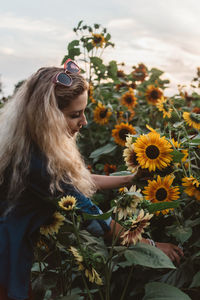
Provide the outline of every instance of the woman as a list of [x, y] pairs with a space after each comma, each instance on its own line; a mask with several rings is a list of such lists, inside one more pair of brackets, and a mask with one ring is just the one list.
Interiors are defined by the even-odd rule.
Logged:
[[[55, 205], [49, 199], [69, 194], [77, 198], [79, 207], [82, 211], [94, 214], [101, 214], [100, 209], [91, 202], [90, 198], [97, 189], [114, 188], [132, 183], [133, 175], [113, 177], [95, 175], [91, 175], [85, 166], [76, 145], [76, 136], [79, 131], [87, 122], [84, 114], [87, 104], [87, 96], [88, 85], [84, 78], [80, 75], [78, 66], [72, 60], [67, 60], [63, 69], [54, 67], [41, 68], [22, 85], [14, 96], [0, 111], [0, 193], [1, 197], [0, 210], [0, 280], [2, 299], [8, 299], [6, 295], [12, 299], [31, 299], [29, 284], [30, 280], [30, 273], [33, 257], [33, 245], [37, 238], [37, 233], [40, 227], [46, 223], [55, 211]], [[87, 230], [97, 235], [112, 235], [114, 229], [121, 230], [120, 225], [114, 226], [114, 221], [110, 219], [106, 220], [93, 220], [87, 226]], [[176, 245], [157, 243], [157, 247], [161, 249], [173, 260], [179, 261], [183, 253]], [[143, 238], [143, 242], [150, 243]]]

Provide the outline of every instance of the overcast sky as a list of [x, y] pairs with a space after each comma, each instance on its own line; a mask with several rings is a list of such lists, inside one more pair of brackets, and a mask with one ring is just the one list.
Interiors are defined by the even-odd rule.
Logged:
[[157, 67], [165, 72], [164, 77], [170, 79], [171, 83], [169, 91], [175, 91], [177, 84], [188, 84], [196, 74], [196, 70], [200, 63], [200, 0], [103, 0], [99, 1], [91, 0], [4, 0], [0, 0], [0, 31], [1, 35], [0, 52], [0, 72], [5, 96], [12, 94], [14, 86], [17, 82], [26, 78], [42, 66], [59, 66], [63, 57], [66, 53], [67, 44], [76, 37], [73, 29], [81, 19], [88, 25], [99, 23], [108, 29], [116, 48], [105, 52], [105, 62], [112, 60], [119, 62], [124, 62], [130, 67], [141, 62], [145, 63], [148, 68]]

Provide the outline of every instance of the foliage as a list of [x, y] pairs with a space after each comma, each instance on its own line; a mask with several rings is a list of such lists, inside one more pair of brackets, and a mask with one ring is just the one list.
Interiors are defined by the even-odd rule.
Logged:
[[[155, 68], [149, 69], [142, 62], [128, 70], [125, 64], [114, 61], [105, 64], [102, 57], [106, 47], [114, 47], [107, 29], [98, 24], [89, 26], [80, 21], [74, 31], [78, 37], [68, 44], [67, 53], [63, 58], [62, 63], [68, 58], [75, 59], [80, 65], [89, 83], [88, 107], [86, 113], [88, 124], [82, 131], [78, 141], [79, 147], [91, 172], [102, 174], [111, 174], [115, 175], [136, 173], [132, 188], [97, 193], [92, 199], [105, 213], [99, 217], [85, 214], [80, 216], [75, 208], [67, 214], [65, 223], [61, 228], [57, 236], [41, 237], [44, 246], [37, 250], [33, 273], [34, 282], [41, 282], [46, 294], [45, 299], [118, 299], [164, 299], [196, 299], [199, 293], [200, 245], [199, 231], [200, 227], [200, 132], [200, 97], [198, 90], [200, 79], [199, 67], [197, 71], [197, 75], [191, 82], [191, 94], [185, 91], [185, 86], [179, 86], [179, 93], [169, 97], [164, 95], [170, 81], [163, 79], [163, 72]], [[112, 215], [128, 232], [132, 226], [143, 220], [149, 227], [142, 230], [141, 234], [160, 242], [172, 242], [183, 247], [185, 255], [179, 266], [174, 266], [168, 258], [158, 249], [151, 246], [138, 243], [138, 236], [134, 237], [129, 247], [120, 244], [116, 237], [110, 245], [101, 238], [94, 237], [84, 230], [84, 221], [91, 219], [105, 219]], [[69, 246], [75, 247], [78, 252], [73, 256]], [[155, 167], [152, 163], [156, 156], [161, 160], [155, 160]], [[98, 273], [99, 278], [95, 277], [93, 269]], [[36, 271], [39, 262], [40, 269]], [[188, 113], [185, 118], [184, 112]]]

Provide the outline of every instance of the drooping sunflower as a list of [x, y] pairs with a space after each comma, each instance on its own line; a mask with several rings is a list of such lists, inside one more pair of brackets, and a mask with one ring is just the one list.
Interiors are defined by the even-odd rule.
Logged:
[[200, 181], [195, 178], [192, 176], [188, 177], [184, 177], [182, 180], [183, 183], [182, 184], [185, 188], [185, 193], [192, 197], [193, 195], [199, 202], [200, 198]]
[[67, 211], [73, 210], [75, 208], [76, 204], [76, 198], [72, 196], [67, 195], [66, 197], [62, 197], [58, 203], [61, 208]]
[[101, 34], [93, 33], [92, 36], [93, 37], [92, 41], [92, 45], [97, 48], [100, 48], [98, 47], [102, 48], [103, 47], [105, 43], [105, 39], [103, 35]]
[[134, 144], [134, 150], [137, 156], [137, 160], [142, 168], [148, 168], [150, 172], [151, 171], [155, 171], [157, 167], [160, 170], [168, 166], [172, 160], [172, 155], [169, 153], [173, 151], [171, 144], [166, 140], [164, 136], [162, 137], [156, 132], [151, 132], [147, 134], [139, 136]]
[[[118, 214], [118, 220], [125, 219], [128, 217], [126, 216], [131, 216], [135, 213], [138, 203], [142, 201], [143, 200], [143, 196], [140, 193], [141, 190], [139, 188], [137, 191], [136, 186], [130, 186], [132, 187], [128, 190], [126, 187], [121, 190], [120, 193], [124, 195], [123, 196], [119, 198], [121, 199], [115, 201], [116, 205], [113, 211], [113, 212]], [[134, 195], [126, 195], [126, 193], [131, 193], [134, 192]]]
[[149, 85], [148, 87], [147, 85], [146, 95], [145, 93], [147, 101], [149, 104], [156, 105], [159, 99], [163, 96], [163, 92], [157, 87], [156, 87], [153, 85]]
[[156, 106], [160, 112], [161, 111], [163, 114], [164, 119], [166, 117], [170, 118], [171, 117], [172, 109], [170, 106], [169, 99], [166, 98], [162, 96], [161, 98], [157, 100]]
[[134, 144], [131, 144], [130, 146], [124, 149], [123, 154], [124, 160], [128, 170], [132, 172], [133, 173], [134, 173], [138, 170], [139, 166], [139, 164], [137, 160], [136, 152], [134, 150]]
[[129, 88], [129, 91], [123, 94], [121, 98], [121, 104], [129, 108], [129, 109], [133, 109], [136, 105], [137, 103], [137, 99], [134, 94], [134, 92], [132, 88]]
[[51, 218], [41, 227], [40, 228], [40, 233], [48, 237], [49, 235], [53, 235], [57, 233], [59, 233], [58, 232], [60, 228], [64, 223], [65, 217], [61, 214], [59, 212], [55, 212]]
[[166, 176], [163, 178], [161, 178], [158, 174], [157, 180], [148, 180], [148, 185], [145, 187], [143, 192], [145, 195], [146, 200], [148, 200], [154, 203], [166, 202], [170, 202], [179, 198], [180, 190], [179, 192], [179, 187], [175, 186], [175, 187], [172, 186], [173, 180], [174, 178], [170, 175]]
[[112, 114], [113, 113], [100, 102], [98, 102], [98, 104], [94, 110], [94, 121], [98, 124], [103, 125], [108, 123], [109, 119]]
[[76, 263], [78, 266], [78, 270], [83, 271], [84, 271], [85, 275], [88, 279], [90, 282], [94, 282], [98, 285], [103, 285], [102, 280], [97, 272], [94, 267], [93, 267], [91, 262], [89, 262], [88, 255], [87, 256], [87, 262], [85, 262], [83, 257], [75, 247], [71, 246], [69, 249], [69, 250], [73, 255], [76, 261]]
[[136, 131], [132, 125], [127, 123], [120, 123], [122, 124], [115, 125], [115, 129], [112, 130], [112, 135], [116, 143], [122, 146], [125, 146], [126, 140], [126, 136], [129, 134], [136, 134]]
[[187, 124], [192, 127], [198, 130], [200, 130], [200, 114], [195, 113], [191, 112], [184, 112], [183, 115], [183, 117]]
[[132, 220], [130, 223], [130, 229], [129, 229], [126, 231], [120, 236], [122, 240], [121, 244], [124, 245], [136, 244], [138, 242], [142, 239], [142, 233], [144, 232], [144, 228], [145, 228], [150, 224], [149, 221], [152, 217], [154, 215], [147, 213], [145, 216], [143, 210], [140, 210], [140, 212], [136, 219], [137, 220]]
[[104, 167], [104, 171], [106, 175], [108, 175], [112, 173], [116, 172], [117, 166], [115, 165], [109, 164], [105, 164]]

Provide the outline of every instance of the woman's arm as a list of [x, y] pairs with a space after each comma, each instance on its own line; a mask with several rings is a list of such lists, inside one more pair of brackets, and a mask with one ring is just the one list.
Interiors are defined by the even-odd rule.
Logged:
[[[173, 244], [169, 243], [165, 243], [155, 242], [155, 246], [165, 253], [172, 261], [178, 264], [180, 263], [180, 260], [184, 255], [183, 251], [177, 246]], [[106, 234], [105, 238], [109, 240], [112, 240], [113, 236], [117, 238], [120, 243], [121, 237], [121, 236], [124, 232], [124, 228], [118, 223], [113, 220], [112, 220], [110, 224], [110, 231]], [[144, 243], [152, 245], [148, 239], [142, 238], [141, 242]]]
[[136, 175], [136, 174], [127, 175], [121, 176], [112, 176], [100, 175], [92, 174], [92, 178], [98, 190], [109, 189], [118, 188], [124, 186], [131, 185], [132, 180], [133, 180]]

